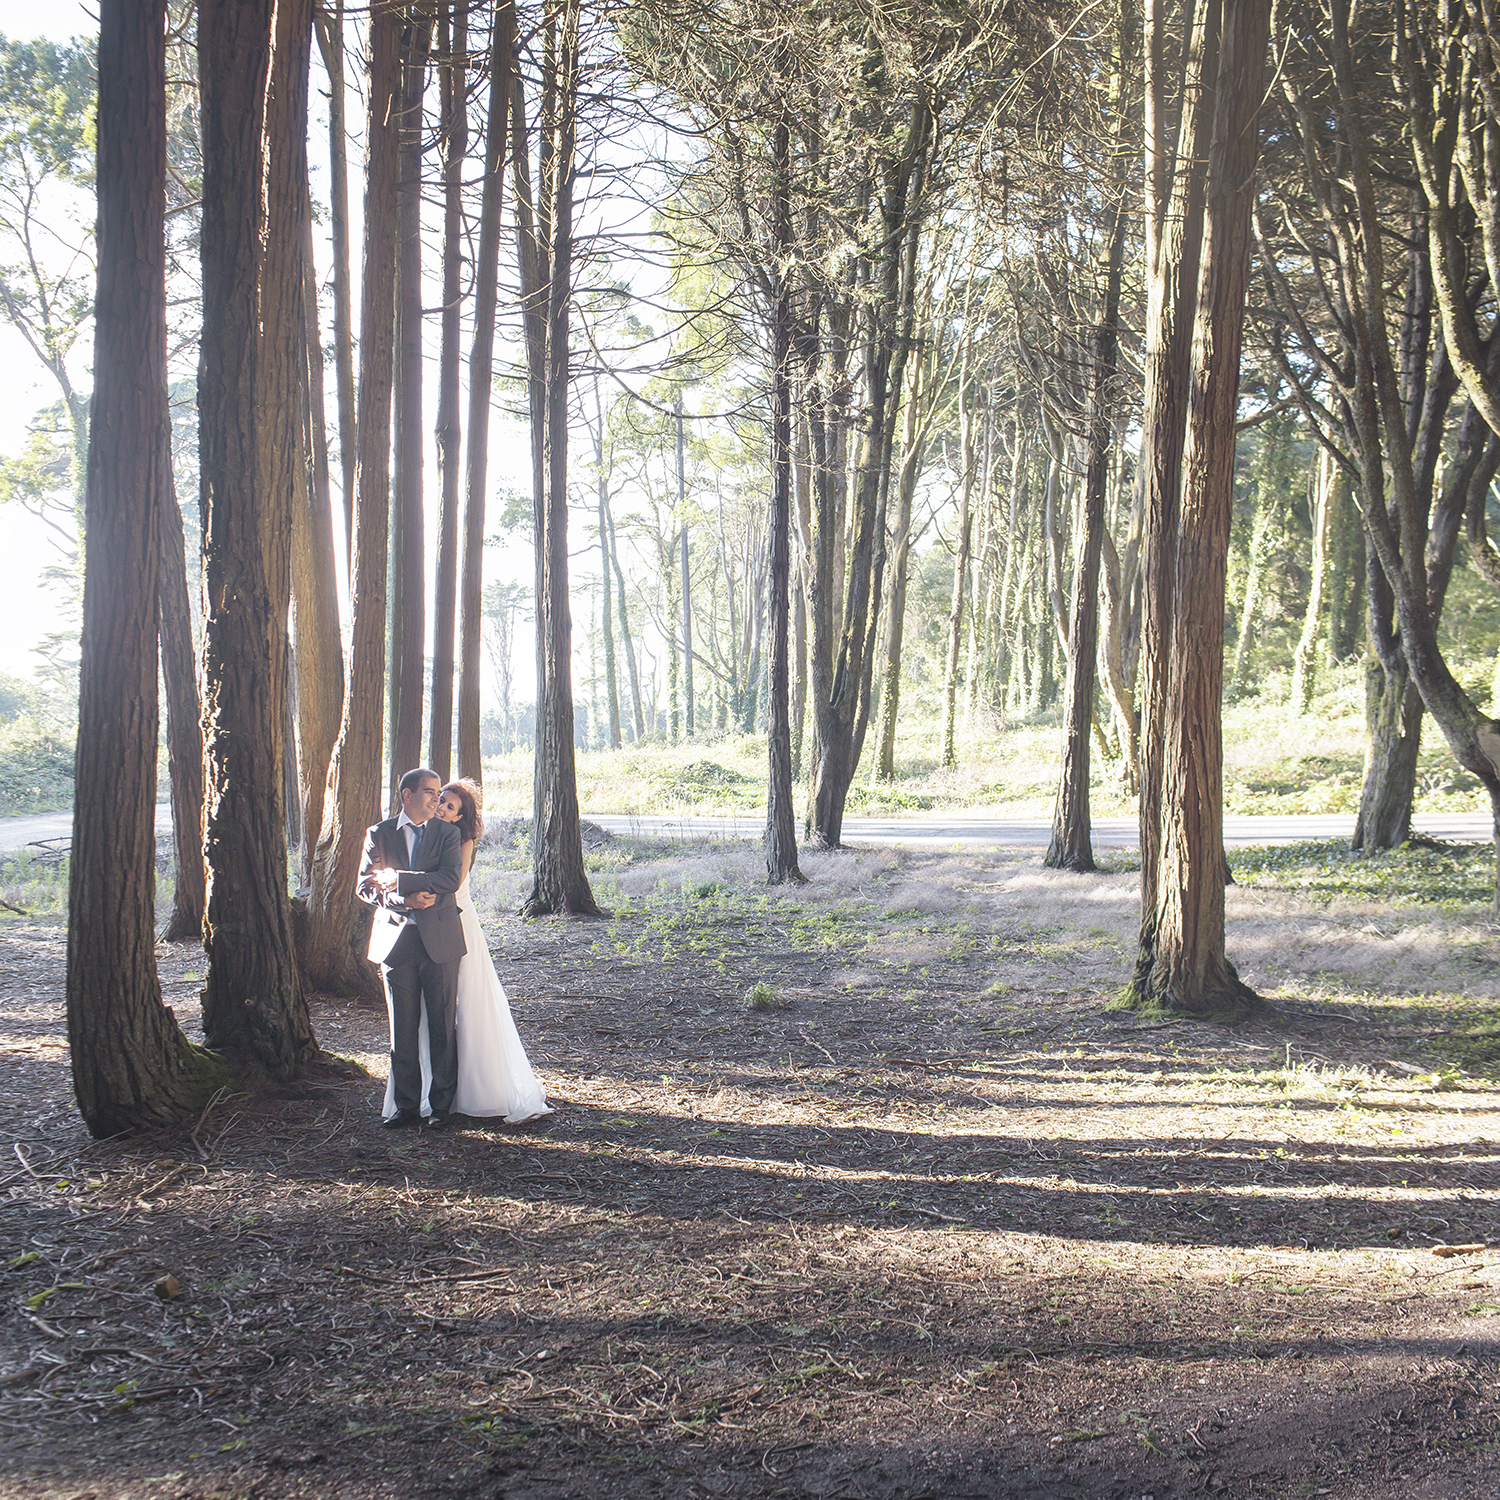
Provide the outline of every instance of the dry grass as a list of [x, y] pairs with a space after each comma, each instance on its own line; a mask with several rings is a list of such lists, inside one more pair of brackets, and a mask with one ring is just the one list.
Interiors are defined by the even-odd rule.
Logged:
[[[1323, 673], [1312, 711], [1305, 719], [1288, 713], [1285, 678], [1271, 679], [1258, 693], [1226, 706], [1224, 714], [1226, 809], [1232, 813], [1330, 813], [1355, 811], [1362, 782], [1365, 745], [1363, 666], [1354, 662]], [[872, 784], [873, 745], [848, 800], [850, 814], [940, 811], [998, 817], [1050, 816], [1055, 798], [1060, 733], [1053, 713], [1036, 723], [1006, 723], [986, 712], [960, 736], [959, 766], [941, 766], [941, 717], [934, 711], [902, 723], [893, 784]], [[628, 746], [621, 751], [580, 751], [577, 760], [581, 807], [587, 812], [626, 814], [762, 812], [765, 805], [766, 751], [763, 736], [708, 736], [692, 744]], [[1419, 767], [1418, 811], [1429, 812], [1479, 811], [1486, 805], [1479, 783], [1460, 769], [1429, 724]], [[485, 779], [488, 806], [497, 813], [527, 817], [531, 808], [532, 772], [529, 751], [487, 760]], [[1091, 792], [1093, 811], [1100, 816], [1132, 814], [1135, 800], [1123, 792], [1118, 765], [1101, 764], [1096, 754]]]

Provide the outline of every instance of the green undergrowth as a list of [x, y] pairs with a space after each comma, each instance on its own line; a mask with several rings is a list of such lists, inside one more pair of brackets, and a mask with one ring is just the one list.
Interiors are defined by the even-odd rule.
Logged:
[[27, 718], [0, 726], [0, 816], [21, 816], [68, 809], [72, 806], [74, 793], [74, 752], [71, 733], [65, 734], [38, 727]]
[[[877, 746], [871, 734], [845, 804], [849, 815], [908, 816], [948, 813], [972, 816], [1047, 817], [1056, 798], [1060, 740], [1056, 708], [1019, 720], [982, 709], [971, 723], [961, 715], [954, 766], [944, 766], [941, 707], [904, 693], [891, 781], [874, 777]], [[1224, 707], [1224, 810], [1232, 814], [1353, 814], [1359, 804], [1366, 744], [1363, 665], [1356, 662], [1322, 670], [1310, 713], [1299, 716], [1288, 707], [1289, 680], [1277, 673]], [[576, 760], [580, 804], [585, 814], [760, 814], [766, 806], [767, 749], [763, 734], [705, 733], [692, 741], [629, 743], [619, 751], [579, 748]], [[1423, 813], [1482, 811], [1487, 803], [1475, 779], [1458, 767], [1438, 736], [1431, 734], [1421, 752], [1414, 806]], [[530, 812], [533, 788], [530, 751], [488, 759], [485, 768], [486, 804], [491, 812], [523, 816]], [[1122, 782], [1120, 763], [1094, 754], [1091, 761], [1091, 804], [1096, 816], [1132, 816], [1137, 802]], [[804, 794], [808, 769], [804, 763], [799, 798]]]
[[1491, 903], [1495, 885], [1495, 848], [1492, 843], [1442, 844], [1414, 841], [1394, 850], [1359, 855], [1351, 850], [1347, 840], [1335, 839], [1276, 846], [1251, 846], [1228, 850], [1229, 865], [1237, 883], [1248, 886], [1276, 886], [1325, 901], [1340, 899], [1388, 902], [1399, 905], [1426, 905], [1449, 911]]
[[0, 919], [13, 922], [29, 917], [66, 915], [69, 897], [69, 861], [66, 855], [61, 856], [39, 853], [30, 849], [22, 849], [0, 857], [0, 899], [7, 907], [0, 907]]

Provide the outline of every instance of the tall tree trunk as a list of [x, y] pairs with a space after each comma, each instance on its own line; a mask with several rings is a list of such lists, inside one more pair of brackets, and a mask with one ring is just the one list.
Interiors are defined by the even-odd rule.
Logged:
[[1100, 556], [1105, 528], [1105, 496], [1113, 438], [1110, 402], [1118, 362], [1119, 314], [1128, 216], [1123, 192], [1114, 203], [1107, 235], [1105, 295], [1101, 317], [1094, 334], [1081, 533], [1076, 548], [1064, 718], [1062, 765], [1051, 840], [1044, 865], [1081, 872], [1093, 870], [1090, 810], [1090, 747], [1097, 664]]
[[1398, 848], [1410, 835], [1423, 706], [1402, 654], [1397, 650], [1388, 666], [1372, 654], [1366, 665], [1367, 754], [1360, 803], [1351, 847], [1359, 853]]
[[1327, 655], [1330, 663], [1345, 661], [1359, 650], [1365, 611], [1363, 583], [1367, 570], [1365, 535], [1359, 512], [1346, 485], [1336, 494], [1333, 514], [1330, 519], [1332, 535], [1329, 589], [1329, 629], [1327, 639]]
[[808, 648], [808, 602], [812, 551], [810, 518], [811, 506], [811, 484], [808, 423], [798, 412], [794, 398], [793, 411], [795, 449], [793, 459], [794, 502], [798, 544], [796, 553], [797, 587], [795, 591], [792, 642], [795, 676], [792, 692], [791, 716], [794, 776], [801, 781], [808, 757], [803, 754], [809, 675]]
[[462, 177], [467, 148], [467, 0], [443, 6], [440, 18], [441, 85], [441, 140], [445, 201], [439, 392], [436, 433], [441, 502], [435, 571], [431, 701], [428, 764], [447, 782], [452, 760], [459, 502], [462, 467], [460, 409], [460, 326], [463, 249]]
[[[534, 187], [526, 119], [524, 80], [518, 75], [514, 92], [511, 154], [514, 182], [518, 277], [521, 296], [521, 320], [526, 359], [533, 507], [534, 639], [536, 694], [534, 717], [533, 794], [534, 808], [543, 798], [544, 687], [547, 679], [546, 634], [542, 611], [546, 594], [547, 418], [547, 353], [552, 200], [551, 175], [556, 136], [549, 123], [555, 118], [557, 81], [555, 12], [549, 12], [543, 24], [543, 55], [537, 131], [537, 173]], [[533, 848], [541, 830], [534, 818], [532, 830]]]
[[605, 468], [604, 413], [595, 380], [596, 444], [595, 458], [597, 481], [598, 528], [601, 559], [601, 620], [606, 684], [606, 708], [610, 749], [622, 748], [621, 718], [612, 617], [611, 532], [609, 517], [607, 473]]
[[789, 266], [791, 261], [790, 132], [784, 119], [775, 126], [772, 149], [772, 226], [777, 255], [772, 318], [773, 346], [771, 446], [771, 511], [769, 519], [769, 587], [768, 808], [765, 846], [769, 883], [800, 882], [795, 817], [789, 690], [789, 604], [791, 561], [791, 339], [792, 309]]
[[402, 774], [420, 764], [424, 691], [425, 613], [422, 256], [421, 232], [423, 101], [432, 23], [431, 14], [413, 10], [404, 44], [398, 213], [394, 465], [389, 568], [389, 715], [390, 761], [387, 797], [393, 816], [401, 810], [397, 785]]
[[166, 140], [165, 0], [101, 0], [98, 50], [97, 235], [98, 278], [86, 498], [85, 588], [67, 958], [67, 1016], [74, 1086], [86, 1125], [96, 1137], [173, 1123], [199, 1108], [225, 1075], [216, 1061], [189, 1043], [161, 999], [154, 930], [158, 587], [161, 509], [168, 485], [165, 258], [164, 236]]
[[201, 500], [205, 532], [204, 682], [209, 884], [204, 930], [209, 964], [202, 1009], [207, 1042], [272, 1077], [294, 1077], [317, 1052], [295, 950], [288, 893], [283, 791], [283, 721], [288, 679], [291, 505], [295, 471], [306, 463], [301, 399], [305, 383], [303, 225], [311, 0], [244, 3], [204, 0], [199, 9], [198, 44], [204, 139], [202, 248], [203, 322], [199, 376]]
[[1062, 499], [1065, 452], [1063, 433], [1056, 418], [1044, 407], [1040, 416], [1049, 451], [1049, 459], [1045, 491], [1043, 528], [1047, 558], [1047, 596], [1058, 642], [1065, 652], [1068, 646], [1069, 622], [1064, 593], [1064, 549], [1061, 524], [1058, 515]]
[[1230, 677], [1232, 691], [1238, 693], [1242, 686], [1261, 605], [1262, 580], [1270, 563], [1276, 534], [1280, 528], [1283, 499], [1283, 422], [1273, 418], [1266, 428], [1256, 467], [1258, 471], [1255, 495], [1255, 517], [1247, 553], [1246, 578]]
[[554, 71], [550, 116], [543, 117], [543, 128], [552, 134], [546, 197], [549, 246], [547, 277], [544, 414], [546, 490], [543, 518], [542, 589], [537, 599], [540, 673], [537, 698], [538, 735], [533, 838], [534, 887], [523, 909], [526, 915], [560, 914], [599, 916], [584, 868], [574, 759], [574, 718], [571, 676], [572, 634], [568, 584], [567, 509], [568, 409], [576, 114], [578, 99], [579, 0], [558, 0], [549, 7], [549, 60]]
[[386, 588], [395, 307], [395, 253], [398, 170], [397, 144], [401, 19], [396, 9], [381, 7], [371, 16], [369, 98], [357, 433], [358, 443], [349, 661], [340, 734], [331, 769], [309, 907], [305, 964], [311, 983], [326, 992], [380, 995], [378, 978], [361, 951], [369, 917], [353, 893], [366, 830], [380, 812], [385, 654]]
[[183, 521], [177, 499], [172, 461], [170, 420], [162, 426], [161, 497], [160, 654], [167, 710], [167, 741], [174, 844], [174, 905], [163, 935], [166, 941], [201, 940], [206, 898], [206, 880], [203, 852], [203, 749], [196, 667], [187, 582]]
[[[469, 364], [468, 434], [465, 467], [465, 513], [459, 608], [458, 774], [481, 783], [480, 698], [484, 530], [495, 317], [498, 299], [498, 265], [504, 166], [515, 94], [515, 0], [500, 0], [494, 13], [490, 61], [490, 83], [479, 238], [474, 282], [475, 328]], [[524, 116], [519, 141], [524, 156]]]
[[1315, 686], [1318, 643], [1321, 635], [1333, 518], [1338, 508], [1339, 489], [1348, 485], [1342, 469], [1325, 449], [1319, 448], [1312, 478], [1312, 547], [1308, 598], [1302, 631], [1294, 653], [1291, 699], [1294, 712], [1305, 717], [1310, 711]]
[[295, 472], [292, 502], [292, 618], [299, 804], [301, 812], [300, 884], [310, 887], [317, 842], [321, 831], [329, 767], [338, 736], [343, 697], [343, 659], [338, 603], [338, 571], [321, 391], [323, 377], [309, 213], [304, 238], [304, 314], [306, 415], [313, 461], [310, 479], [302, 465]]
[[951, 603], [947, 625], [947, 643], [943, 706], [942, 764], [948, 768], [956, 767], [956, 712], [959, 657], [971, 552], [972, 522], [971, 501], [974, 473], [973, 433], [975, 393], [971, 390], [968, 376], [972, 345], [972, 330], [966, 330], [959, 376], [960, 460], [963, 466], [960, 487], [957, 533], [954, 555]]
[[912, 544], [911, 523], [916, 483], [922, 469], [926, 440], [916, 436], [917, 401], [913, 399], [907, 406], [906, 435], [898, 485], [898, 513], [893, 533], [894, 551], [890, 574], [880, 718], [875, 775], [879, 781], [894, 781], [894, 752], [900, 700], [901, 668], [910, 553]]
[[330, 223], [334, 301], [334, 338], [346, 565], [353, 574], [355, 487], [357, 450], [348, 176], [343, 33], [344, 0], [335, 0], [331, 10], [323, 5], [314, 13], [320, 50], [329, 84]]
[[1235, 428], [1253, 182], [1258, 152], [1257, 124], [1268, 44], [1270, 0], [1224, 0], [1222, 53], [1210, 154], [1199, 295], [1193, 335], [1194, 365], [1171, 606], [1171, 654], [1162, 740], [1161, 826], [1154, 958], [1148, 992], [1157, 1004], [1198, 1016], [1238, 1016], [1260, 1001], [1239, 979], [1225, 955], [1221, 713], [1225, 574], [1232, 504]]
[[1008, 521], [1004, 551], [1000, 562], [1001, 586], [996, 626], [995, 699], [1003, 713], [1013, 660], [1013, 610], [1025, 551], [1022, 540], [1021, 494], [1026, 473], [1027, 444], [1021, 412], [1017, 411], [1014, 422]]
[[681, 621], [683, 660], [683, 696], [686, 737], [692, 739], [695, 733], [695, 699], [693, 677], [692, 614], [688, 526], [685, 497], [685, 465], [682, 399], [679, 391], [674, 404], [676, 423], [676, 454], [677, 510], [680, 526], [681, 572]]
[[1168, 126], [1167, 0], [1145, 0], [1145, 213], [1148, 298], [1141, 465], [1145, 522], [1142, 567], [1143, 612], [1141, 644], [1139, 841], [1141, 853], [1141, 926], [1132, 992], [1144, 1000], [1155, 953], [1163, 806], [1162, 764], [1172, 642], [1172, 605], [1179, 522], [1182, 460], [1188, 410], [1194, 309], [1202, 249], [1205, 182], [1219, 57], [1221, 0], [1193, 0], [1184, 25], [1185, 60], [1179, 99], [1180, 117], [1175, 131]]
[[639, 679], [639, 672], [628, 621], [625, 578], [620, 564], [613, 517], [609, 510], [608, 497], [603, 496], [609, 534], [609, 556], [616, 582], [622, 647], [627, 661], [632, 699], [635, 743], [640, 743], [647, 738], [647, 728]]
[[[870, 689], [885, 551], [884, 480], [892, 449], [886, 437], [892, 416], [891, 378], [901, 319], [904, 256], [886, 250], [869, 265], [869, 286], [863, 290], [865, 327], [862, 380], [865, 406], [849, 517], [847, 569], [836, 557], [844, 534], [836, 499], [844, 478], [844, 465], [836, 462], [830, 494], [820, 495], [814, 509], [813, 541], [816, 555], [810, 601], [814, 611], [813, 690], [817, 728], [817, 765], [808, 830], [809, 838], [824, 847], [839, 848], [845, 801], [856, 770], [870, 704]], [[932, 140], [932, 119], [924, 104], [914, 104], [903, 156], [881, 164], [880, 217], [885, 248], [900, 244]], [[839, 436], [846, 428], [850, 386], [846, 366], [849, 347], [848, 328], [829, 310], [830, 381], [826, 412], [815, 395], [812, 404], [814, 466], [822, 471], [830, 447], [841, 456]], [[809, 348], [798, 355], [810, 387], [822, 378]], [[832, 580], [846, 578], [848, 591], [841, 596]], [[835, 630], [840, 638], [836, 658], [831, 649]]]

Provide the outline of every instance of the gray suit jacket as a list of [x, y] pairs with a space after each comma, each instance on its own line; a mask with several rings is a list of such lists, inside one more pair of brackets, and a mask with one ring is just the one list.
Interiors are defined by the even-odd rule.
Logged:
[[[409, 870], [405, 835], [393, 817], [368, 829], [357, 885], [357, 896], [374, 910], [368, 957], [373, 963], [384, 961], [409, 920], [415, 923], [429, 958], [438, 964], [459, 960], [466, 952], [459, 910], [453, 895], [462, 880], [462, 842], [458, 825], [433, 818], [426, 824], [422, 840]], [[409, 909], [402, 898], [416, 891], [432, 891], [439, 899], [427, 909]], [[386, 892], [374, 882], [374, 872], [382, 868], [398, 870], [396, 891]]]

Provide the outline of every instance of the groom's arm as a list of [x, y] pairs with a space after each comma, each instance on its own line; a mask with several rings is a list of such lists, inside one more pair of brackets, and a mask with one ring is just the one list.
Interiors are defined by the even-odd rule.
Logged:
[[442, 827], [445, 837], [439, 864], [433, 869], [425, 871], [402, 870], [397, 873], [397, 892], [403, 897], [416, 892], [426, 891], [439, 896], [454, 893], [462, 882], [462, 841], [457, 825], [444, 823]]
[[387, 905], [392, 892], [378, 884], [375, 878], [377, 870], [389, 867], [381, 857], [376, 841], [376, 828], [367, 829], [356, 887], [356, 895], [365, 904], [375, 907]]

